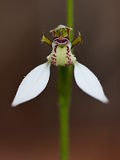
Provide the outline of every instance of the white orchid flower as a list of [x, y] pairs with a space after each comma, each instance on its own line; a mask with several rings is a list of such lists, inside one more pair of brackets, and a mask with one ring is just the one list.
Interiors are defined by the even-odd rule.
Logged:
[[43, 35], [42, 40], [42, 42], [44, 42], [52, 47], [52, 51], [50, 55], [47, 58], [47, 62], [38, 66], [35, 68], [29, 73], [27, 75], [23, 80], [19, 87], [15, 97], [12, 104], [13, 107], [30, 100], [34, 98], [40, 94], [45, 88], [46, 87], [50, 77], [50, 69], [51, 65], [58, 66], [63, 66], [68, 67], [66, 66], [73, 65], [74, 67], [74, 74], [75, 80], [79, 88], [89, 95], [100, 101], [104, 103], [108, 103], [108, 100], [104, 93], [103, 89], [97, 77], [85, 66], [77, 61], [76, 57], [72, 54], [72, 48], [81, 41], [81, 37], [80, 32], [77, 38], [72, 42], [70, 42], [69, 38], [69, 34], [72, 29], [63, 25], [59, 25], [58, 27], [50, 31], [52, 33], [53, 37], [53, 41], [51, 41]]

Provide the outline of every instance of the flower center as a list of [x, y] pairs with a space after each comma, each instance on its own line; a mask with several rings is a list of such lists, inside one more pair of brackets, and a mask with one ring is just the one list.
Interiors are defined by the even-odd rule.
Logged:
[[54, 43], [60, 46], [63, 46], [69, 43], [69, 40], [68, 39], [63, 37], [58, 37], [60, 38], [55, 38], [54, 41]]

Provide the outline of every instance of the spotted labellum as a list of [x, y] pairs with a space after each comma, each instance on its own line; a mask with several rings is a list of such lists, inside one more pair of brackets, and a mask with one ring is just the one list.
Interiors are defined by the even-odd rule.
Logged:
[[34, 98], [40, 94], [45, 88], [49, 80], [50, 74], [50, 69], [51, 65], [58, 66], [62, 66], [66, 67], [72, 65], [74, 66], [74, 77], [78, 87], [89, 95], [95, 98], [104, 103], [108, 103], [108, 100], [104, 93], [103, 89], [99, 81], [95, 75], [85, 66], [77, 61], [76, 57], [74, 56], [72, 52], [72, 48], [79, 43], [81, 43], [81, 35], [79, 32], [77, 38], [71, 42], [69, 38], [69, 35], [72, 30], [73, 29], [63, 25], [59, 25], [54, 29], [49, 32], [52, 33], [53, 39], [52, 41], [43, 35], [41, 41], [45, 43], [51, 47], [52, 49], [51, 53], [47, 56], [47, 62], [40, 65], [35, 68], [30, 72], [28, 73], [21, 83], [12, 104], [13, 107], [30, 100]]

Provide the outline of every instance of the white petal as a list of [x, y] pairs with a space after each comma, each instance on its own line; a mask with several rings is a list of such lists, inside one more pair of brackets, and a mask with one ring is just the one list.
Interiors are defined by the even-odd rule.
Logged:
[[34, 98], [40, 94], [45, 88], [48, 82], [50, 75], [50, 64], [47, 63], [49, 62], [47, 62], [43, 64], [38, 66], [35, 68], [29, 73], [27, 75], [23, 80], [19, 87], [13, 102], [12, 105], [13, 107], [18, 105], [22, 103], [30, 100]]
[[104, 103], [108, 103], [108, 100], [104, 93], [103, 89], [98, 79], [97, 78], [88, 68], [81, 64], [77, 62], [74, 65], [74, 74], [75, 80], [78, 86], [85, 92], [89, 95], [103, 102]]

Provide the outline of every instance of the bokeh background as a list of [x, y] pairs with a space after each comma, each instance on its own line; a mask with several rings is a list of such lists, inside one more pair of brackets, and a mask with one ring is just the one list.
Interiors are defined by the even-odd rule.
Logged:
[[[46, 61], [46, 56], [50, 53], [51, 49], [40, 41], [43, 32], [50, 38], [52, 38], [48, 31], [60, 24], [66, 24], [66, 1], [50, 0], [0, 0], [0, 82], [0, 160], [59, 160], [59, 122], [57, 100], [57, 68], [53, 67], [51, 69], [51, 75], [49, 83], [46, 89], [40, 96], [29, 102], [21, 105], [15, 108], [11, 108], [11, 103], [18, 87], [24, 75], [26, 75], [30, 70]], [[109, 160], [120, 159], [120, 76], [119, 72], [120, 66], [120, 12], [120, 2], [117, 0], [75, 0], [74, 21], [74, 30], [76, 37], [79, 30], [81, 32], [83, 39], [83, 44], [76, 47], [74, 52], [78, 60], [90, 68], [99, 78], [104, 88], [106, 94], [110, 100], [110, 104], [106, 105], [90, 97], [84, 93], [78, 88], [73, 78], [72, 97], [70, 112], [70, 160]]]

